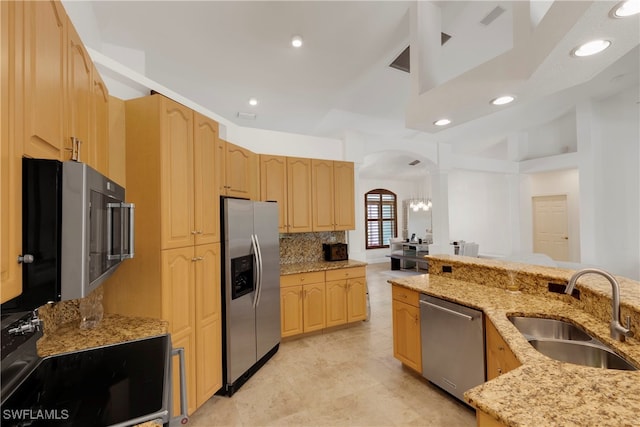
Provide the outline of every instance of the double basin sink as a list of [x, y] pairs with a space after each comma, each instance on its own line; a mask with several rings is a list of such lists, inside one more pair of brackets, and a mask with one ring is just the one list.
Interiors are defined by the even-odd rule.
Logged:
[[637, 368], [615, 353], [610, 348], [575, 325], [565, 321], [547, 318], [516, 316], [507, 317], [536, 350], [550, 358], [569, 363], [598, 368], [625, 370], [637, 370]]

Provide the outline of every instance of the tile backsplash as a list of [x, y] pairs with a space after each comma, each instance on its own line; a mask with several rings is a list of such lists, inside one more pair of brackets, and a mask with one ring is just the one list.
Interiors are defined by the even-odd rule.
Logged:
[[281, 264], [288, 264], [323, 261], [324, 257], [322, 247], [322, 243], [346, 243], [346, 234], [343, 230], [333, 232], [299, 233], [280, 234], [280, 260]]

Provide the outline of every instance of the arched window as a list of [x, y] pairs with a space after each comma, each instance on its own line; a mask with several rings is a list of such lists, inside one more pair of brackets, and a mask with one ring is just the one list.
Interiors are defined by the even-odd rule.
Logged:
[[396, 194], [388, 190], [382, 189], [376, 189], [365, 193], [365, 212], [366, 234], [366, 249], [370, 249], [385, 248], [389, 247], [389, 240], [397, 235], [397, 201]]

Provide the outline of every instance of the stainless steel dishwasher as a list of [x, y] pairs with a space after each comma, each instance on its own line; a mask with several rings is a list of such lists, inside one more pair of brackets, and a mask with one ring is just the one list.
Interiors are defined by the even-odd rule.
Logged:
[[483, 312], [421, 293], [420, 298], [422, 361], [422, 375], [427, 379], [459, 399], [463, 401], [463, 394], [466, 390], [485, 382], [485, 362]]

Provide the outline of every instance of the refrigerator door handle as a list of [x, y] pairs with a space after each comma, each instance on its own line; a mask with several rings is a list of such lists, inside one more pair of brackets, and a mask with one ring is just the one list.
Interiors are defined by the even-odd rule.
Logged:
[[261, 274], [262, 272], [260, 263], [259, 252], [255, 235], [251, 233], [251, 242], [253, 253], [256, 263], [256, 269], [255, 290], [254, 298], [251, 306], [255, 309], [257, 305], [259, 292]]
[[255, 235], [256, 249], [257, 247], [258, 263], [259, 272], [258, 279], [258, 286], [257, 295], [256, 306], [259, 305], [260, 301], [261, 294], [263, 282], [263, 262], [260, 243], [257, 235]]

